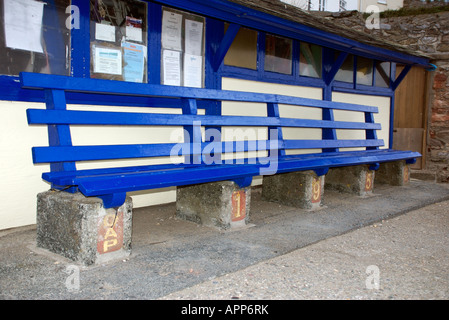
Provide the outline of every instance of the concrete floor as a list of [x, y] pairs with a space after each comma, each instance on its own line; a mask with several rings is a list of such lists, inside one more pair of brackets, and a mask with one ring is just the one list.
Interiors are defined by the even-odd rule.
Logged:
[[363, 198], [351, 195], [325, 191], [324, 208], [318, 211], [308, 211], [260, 200], [260, 190], [253, 190], [251, 209], [251, 227], [236, 231], [222, 232], [174, 218], [174, 204], [135, 209], [133, 217], [133, 254], [127, 259], [89, 267], [85, 267], [36, 247], [34, 227], [23, 228], [0, 232], [0, 299], [30, 299], [35, 300], [80, 299], [191, 299], [196, 300], [219, 299], [263, 299], [268, 300], [291, 299], [449, 299], [449, 185], [412, 179], [408, 186], [402, 188], [376, 184], [373, 197]]

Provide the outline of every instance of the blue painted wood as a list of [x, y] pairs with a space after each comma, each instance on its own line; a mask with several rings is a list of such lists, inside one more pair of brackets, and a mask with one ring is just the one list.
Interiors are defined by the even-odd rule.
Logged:
[[[342, 148], [365, 147], [369, 149], [385, 145], [383, 140], [279, 140], [273, 139], [269, 140], [230, 141], [222, 142], [205, 142], [196, 144], [195, 149], [190, 142], [183, 143], [124, 145], [90, 146], [78, 146], [32, 147], [33, 163], [54, 163], [80, 161], [123, 159], [177, 156], [185, 156], [189, 159], [187, 163], [197, 164], [201, 163], [200, 157], [212, 157], [216, 154], [240, 152], [259, 151], [265, 151], [276, 152], [280, 156], [285, 155], [285, 150], [294, 149], [319, 149]], [[194, 162], [192, 156], [196, 156]], [[69, 167], [66, 171], [72, 171]]]
[[[57, 89], [72, 92], [79, 92], [144, 97], [144, 96], [199, 99], [229, 101], [272, 103], [286, 104], [311, 107], [327, 108], [366, 112], [378, 112], [378, 108], [362, 105], [335, 102], [331, 103], [319, 100], [271, 94], [254, 93], [231, 91], [180, 87], [134, 83], [95, 79], [84, 79], [60, 76], [31, 73], [21, 73], [20, 76], [23, 88]], [[101, 100], [98, 103], [102, 104]]]
[[[72, 144], [70, 129], [69, 125], [57, 125], [53, 124], [48, 126], [48, 130], [49, 144], [50, 147], [64, 147], [71, 146]], [[49, 110], [66, 110], [65, 92], [61, 90], [46, 90], [45, 93], [47, 102], [45, 107]], [[76, 170], [75, 162], [59, 162], [55, 161], [57, 162], [52, 162], [50, 166], [52, 171], [69, 171]]]
[[[183, 169], [179, 170], [174, 169], [169, 171], [129, 173], [115, 174], [96, 176], [88, 176], [76, 178], [73, 180], [79, 187], [82, 193], [88, 196], [96, 196], [102, 194], [152, 189], [177, 185], [185, 185], [217, 181], [234, 180], [249, 176], [256, 176], [260, 174], [261, 165], [256, 163], [255, 164], [237, 165], [221, 165], [201, 166], [193, 167], [188, 170]], [[335, 157], [329, 156], [324, 156], [310, 157], [303, 159], [299, 156], [280, 159], [276, 162], [277, 168], [277, 173], [283, 173], [295, 171], [316, 170], [323, 168], [346, 166], [394, 161], [419, 157], [420, 153], [400, 151], [392, 152], [383, 152], [376, 150], [374, 154], [372, 151], [361, 151], [346, 155], [343, 153], [334, 153]]]
[[[38, 163], [51, 163], [51, 172], [42, 174], [44, 179], [61, 189], [66, 189], [70, 192], [80, 191], [87, 196], [99, 196], [106, 207], [120, 206], [125, 200], [126, 192], [157, 188], [226, 180], [234, 181], [240, 187], [250, 186], [253, 176], [304, 170], [313, 170], [319, 175], [325, 174], [330, 168], [348, 165], [367, 164], [376, 169], [379, 163], [399, 159], [413, 161], [420, 153], [377, 149], [385, 143], [377, 138], [376, 131], [382, 127], [374, 121], [374, 114], [379, 110], [374, 107], [300, 98], [278, 95], [204, 89], [171, 87], [147, 84], [143, 85], [91, 79], [85, 79], [24, 73], [20, 76], [25, 86], [44, 90], [48, 109], [27, 109], [27, 115], [29, 124], [47, 124], [49, 129], [49, 147], [33, 147], [33, 162]], [[184, 143], [113, 145], [72, 146], [70, 125], [166, 126], [183, 126], [185, 130]], [[114, 97], [143, 97], [155, 99], [155, 103], [169, 99], [172, 105], [181, 108], [183, 114], [161, 114], [132, 112], [66, 111], [66, 96], [68, 92], [80, 94], [89, 92], [89, 103], [102, 105], [104, 100], [93, 98], [97, 92]], [[75, 162], [83, 161], [161, 157], [184, 156], [185, 163], [117, 168], [105, 168], [86, 170], [76, 170]], [[255, 116], [221, 116], [221, 101], [230, 101], [266, 103], [267, 117]], [[268, 127], [269, 131], [268, 140], [221, 141], [221, 128], [226, 126], [239, 127]], [[280, 116], [279, 103], [319, 108], [323, 109], [323, 120], [286, 118]], [[323, 140], [306, 140], [284, 139], [282, 132], [283, 127], [310, 128], [322, 128]], [[365, 112], [365, 122], [333, 121], [333, 109]], [[338, 140], [335, 134], [335, 129], [366, 130], [366, 140]], [[253, 158], [222, 159], [223, 154], [251, 151], [263, 152], [269, 156]], [[287, 156], [285, 150], [322, 149], [323, 153]], [[214, 128], [218, 134], [213, 140], [211, 136], [202, 141], [202, 127]], [[349, 152], [336, 150], [363, 146], [365, 151]], [[322, 98], [331, 99], [331, 87], [327, 86]], [[199, 102], [204, 104], [206, 115], [198, 115]]]
[[71, 75], [75, 77], [90, 78], [90, 38], [91, 40], [90, 32], [90, 1], [80, 0], [72, 0], [71, 4], [78, 7], [80, 14], [80, 29], [75, 28], [71, 30]]
[[105, 208], [109, 208], [120, 207], [125, 202], [126, 198], [126, 192], [122, 192], [120, 193], [111, 193], [104, 195], [97, 195], [97, 197], [103, 200], [103, 204]]
[[[331, 85], [333, 81], [335, 76], [347, 55], [347, 54], [341, 52], [336, 61], [335, 60], [334, 54], [333, 50], [328, 49], [324, 49], [323, 52], [323, 77], [325, 81], [325, 85], [322, 96], [324, 101], [332, 101], [332, 90]], [[322, 140], [336, 140], [337, 138], [336, 130], [333, 128], [322, 128]], [[329, 121], [334, 121], [334, 114], [332, 109], [322, 109], [322, 119]], [[322, 152], [338, 152], [338, 148], [325, 148]]]
[[292, 127], [317, 128], [375, 130], [381, 130], [381, 125], [377, 123], [367, 123], [343, 121], [322, 120], [308, 119], [285, 118], [250, 116], [222, 116], [187, 114], [180, 115], [174, 114], [129, 113], [121, 112], [78, 111], [46, 111], [38, 109], [27, 109], [29, 124], [68, 124], [72, 125], [76, 124], [85, 125], [131, 125], [146, 126], [151, 125], [174, 126], [190, 126], [194, 125], [201, 126], [249, 126]]
[[213, 67], [215, 71], [219, 71], [218, 70], [222, 63], [228, 51], [240, 28], [240, 26], [236, 24], [230, 24], [223, 38], [219, 47], [214, 56]]
[[[282, 126], [269, 126], [268, 129], [268, 140], [277, 140], [285, 146], [283, 143], [284, 141], [283, 137]], [[273, 118], [280, 119], [279, 107], [278, 104], [272, 103], [267, 103], [267, 116]], [[276, 152], [278, 157], [279, 156], [284, 156], [286, 151], [282, 149], [284, 148], [279, 148]], [[271, 150], [270, 151], [268, 155], [270, 156], [274, 156], [272, 153], [276, 150]]]
[[[366, 139], [369, 140], [377, 140], [377, 132], [374, 130], [366, 130], [365, 133]], [[364, 117], [365, 115], [365, 122], [368, 123], [375, 123], [374, 117], [372, 113], [365, 112]], [[366, 148], [368, 149], [366, 150], [373, 150], [378, 149], [378, 146], [371, 146]]]
[[395, 91], [399, 85], [411, 69], [412, 65], [406, 65], [399, 75], [397, 76], [396, 80], [393, 81], [392, 86], [393, 91]]

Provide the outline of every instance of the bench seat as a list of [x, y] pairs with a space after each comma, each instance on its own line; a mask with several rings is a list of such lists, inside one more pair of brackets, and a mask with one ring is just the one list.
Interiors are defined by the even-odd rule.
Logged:
[[[252, 182], [252, 177], [267, 174], [273, 174], [274, 172], [265, 165], [255, 163], [249, 159], [245, 159], [244, 163], [234, 164], [225, 163], [205, 166], [193, 164], [189, 165], [179, 164], [143, 166], [58, 172], [43, 173], [43, 179], [57, 186], [68, 186], [75, 187], [86, 196], [94, 196], [106, 199], [106, 195], [116, 194], [116, 203], [108, 203], [108, 206], [122, 205], [127, 192], [153, 189], [176, 186], [180, 186], [218, 181], [233, 180], [241, 187], [246, 187]], [[278, 159], [267, 159], [258, 162], [265, 163], [270, 161], [270, 168], [276, 168], [275, 173], [282, 173], [297, 171], [314, 170], [319, 175], [325, 174], [329, 168], [367, 164], [372, 165], [375, 170], [380, 163], [401, 160], [405, 160], [409, 163], [413, 163], [420, 154], [416, 152], [392, 150], [385, 150], [351, 151], [336, 153], [323, 153], [288, 156]]]

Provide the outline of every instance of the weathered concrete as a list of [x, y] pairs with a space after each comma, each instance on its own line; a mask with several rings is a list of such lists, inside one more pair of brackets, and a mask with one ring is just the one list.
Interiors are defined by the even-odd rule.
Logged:
[[101, 263], [109, 260], [123, 258], [129, 256], [131, 252], [132, 214], [132, 204], [131, 197], [127, 199], [124, 205], [118, 208], [104, 209], [102, 200], [98, 198], [86, 198], [81, 193], [72, 194], [64, 192], [50, 191], [38, 194], [37, 199], [37, 246], [45, 249], [86, 265]]
[[227, 180], [222, 182], [216, 182], [180, 187], [177, 188], [176, 210], [177, 217], [183, 219], [191, 221], [207, 226], [223, 229], [237, 228], [245, 226], [249, 218], [251, 195], [251, 188], [240, 188], [233, 182]]
[[377, 173], [374, 171], [369, 169], [368, 165], [334, 168], [330, 169], [326, 177], [325, 184], [325, 188], [341, 192], [355, 194], [359, 196], [369, 196], [373, 194], [374, 180], [375, 176], [377, 177]]
[[290, 206], [306, 209], [315, 210], [320, 208], [324, 190], [324, 176], [318, 177], [314, 171], [305, 171], [301, 172], [296, 172], [279, 174], [263, 177], [263, 183], [262, 196], [265, 201], [275, 202]]
[[405, 163], [407, 162], [403, 161], [399, 161], [384, 163], [382, 163], [376, 173], [376, 182], [380, 183], [389, 184], [393, 186], [404, 186], [410, 182], [410, 166]]

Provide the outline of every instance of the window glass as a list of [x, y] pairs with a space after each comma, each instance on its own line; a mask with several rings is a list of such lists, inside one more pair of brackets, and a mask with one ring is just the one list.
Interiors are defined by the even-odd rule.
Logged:
[[301, 76], [306, 76], [310, 77], [321, 78], [322, 69], [322, 49], [320, 46], [302, 42], [300, 44], [300, 67], [299, 71]]
[[27, 0], [0, 0], [0, 15], [1, 19], [0, 28], [0, 74], [7, 75], [18, 75], [21, 71], [51, 74], [70, 75], [70, 31], [66, 26], [66, 21], [69, 16], [66, 12], [66, 8], [70, 5], [70, 0], [41, 1]]
[[361, 57], [357, 57], [357, 84], [359, 84], [371, 86], [373, 85], [373, 60]]
[[391, 63], [389, 62], [376, 62], [375, 78], [375, 82], [376, 86], [380, 87], [389, 88], [390, 86], [390, 71]]
[[265, 71], [268, 71], [286, 74], [292, 74], [292, 40], [272, 35], [267, 34], [265, 39], [265, 65], [264, 67]]
[[146, 61], [147, 53], [147, 3], [142, 1], [134, 0], [90, 0], [90, 8], [91, 56], [90, 69], [92, 78], [108, 79], [142, 83], [147, 81], [147, 65]]
[[167, 85], [194, 87], [204, 87], [205, 31], [205, 18], [197, 15], [164, 7], [163, 10], [162, 22], [161, 45], [162, 49], [161, 58], [161, 83]]
[[[257, 39], [258, 35], [256, 31], [249, 29], [241, 27], [238, 32], [234, 40], [225, 57], [224, 62], [225, 65], [233, 66], [257, 70]], [[225, 31], [228, 27], [228, 24], [225, 24]]]
[[[353, 74], [354, 68], [353, 63], [354, 65], [354, 59], [353, 55], [348, 55], [346, 59], [341, 67], [337, 73], [335, 77], [335, 80], [340, 81], [352, 83], [353, 81]], [[338, 53], [337, 52], [336, 57], [337, 58], [338, 57]]]

